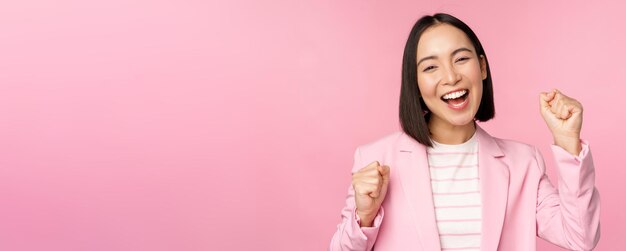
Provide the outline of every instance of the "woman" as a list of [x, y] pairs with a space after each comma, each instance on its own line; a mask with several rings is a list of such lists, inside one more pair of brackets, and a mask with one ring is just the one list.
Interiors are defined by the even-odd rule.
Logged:
[[551, 184], [546, 175], [543, 157], [535, 147], [519, 142], [492, 137], [474, 122], [486, 121], [494, 117], [492, 81], [487, 57], [478, 38], [466, 24], [450, 15], [423, 16], [412, 29], [404, 50], [400, 104], [400, 119], [403, 130], [357, 148], [355, 153], [352, 180], [342, 213], [342, 219], [330, 243], [330, 250], [407, 250], [536, 250], [536, 235], [563, 248], [575, 250], [589, 250], [594, 248], [599, 239], [599, 195], [594, 183], [594, 168], [591, 153], [587, 141], [580, 139], [583, 109], [580, 103], [556, 90], [540, 94], [540, 112], [553, 136], [554, 143], [551, 147], [558, 169], [558, 189]]

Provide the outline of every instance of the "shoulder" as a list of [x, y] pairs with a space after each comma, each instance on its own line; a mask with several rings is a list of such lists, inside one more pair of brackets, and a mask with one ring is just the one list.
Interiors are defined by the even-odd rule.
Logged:
[[526, 143], [515, 140], [502, 138], [493, 136], [485, 130], [478, 125], [477, 129], [479, 144], [482, 145], [479, 149], [481, 149], [497, 157], [505, 156], [506, 157], [512, 157], [516, 156], [527, 157], [534, 157], [536, 153], [536, 147]]
[[362, 166], [373, 161], [377, 161], [382, 164], [388, 164], [395, 159], [396, 154], [405, 141], [404, 138], [407, 137], [405, 133], [401, 131], [395, 131], [376, 138], [366, 143], [358, 146], [355, 153], [355, 163], [360, 163], [352, 170], [355, 171]]
[[493, 138], [499, 146], [502, 151], [511, 171], [516, 170], [538, 170], [539, 175], [545, 173], [544, 159], [541, 153], [538, 148], [532, 145], [522, 142], [515, 140], [509, 139]]
[[506, 139], [494, 137], [494, 139], [498, 145], [502, 150], [505, 154], [515, 153], [522, 154], [532, 154], [534, 155], [536, 148], [535, 146], [516, 140], [510, 139]]
[[517, 140], [510, 139], [506, 139], [495, 137], [493, 139], [500, 149], [505, 157], [513, 163], [530, 163], [528, 164], [536, 163], [537, 160], [543, 158], [537, 147]]

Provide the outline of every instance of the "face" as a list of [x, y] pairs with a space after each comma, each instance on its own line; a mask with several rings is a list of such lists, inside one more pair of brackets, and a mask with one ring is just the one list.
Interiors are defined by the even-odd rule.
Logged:
[[420, 37], [417, 49], [417, 79], [419, 90], [424, 101], [431, 113], [430, 123], [443, 123], [454, 126], [463, 126], [472, 122], [480, 104], [483, 90], [482, 80], [487, 78], [484, 56], [477, 55], [474, 47], [465, 33], [452, 25], [442, 23], [428, 28]]

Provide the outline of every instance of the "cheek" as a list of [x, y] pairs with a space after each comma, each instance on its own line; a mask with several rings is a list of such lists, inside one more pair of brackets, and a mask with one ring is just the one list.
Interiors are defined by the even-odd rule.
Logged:
[[467, 72], [466, 70], [466, 75], [472, 79], [478, 81], [478, 83], [482, 83], [482, 74], [479, 63], [477, 62], [473, 62], [472, 64], [468, 65]]
[[424, 98], [430, 98], [431, 96], [435, 96], [436, 92], [436, 81], [430, 78], [426, 77], [418, 77], [418, 87], [420, 91], [420, 92]]
[[474, 84], [474, 88], [476, 89], [477, 93], [475, 93], [479, 96], [482, 96], [483, 84], [482, 71], [481, 73], [480, 67], [477, 63], [473, 68], [469, 77], [472, 79], [472, 83]]
[[436, 81], [431, 80], [422, 78], [418, 78], [418, 87], [420, 91], [423, 100], [428, 108], [427, 109], [432, 111], [436, 102], [438, 98], [436, 94], [436, 85], [437, 87]]
[[476, 85], [474, 88], [474, 92], [472, 95], [477, 102], [473, 105], [475, 105], [475, 109], [478, 110], [479, 107], [481, 102], [482, 102], [483, 89], [482, 78], [480, 78], [476, 84]]
[[[482, 85], [481, 83], [480, 85], [475, 88], [475, 92], [474, 95], [477, 100], [482, 101], [483, 90]], [[479, 101], [478, 104], [480, 103]]]

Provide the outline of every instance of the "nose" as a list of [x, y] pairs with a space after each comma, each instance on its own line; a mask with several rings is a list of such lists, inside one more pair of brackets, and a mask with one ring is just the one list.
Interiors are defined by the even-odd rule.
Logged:
[[448, 67], [443, 67], [445, 68], [443, 72], [443, 79], [442, 77], [443, 84], [448, 85], [455, 85], [461, 80], [461, 76], [460, 75], [454, 67], [455, 66], [446, 66]]

